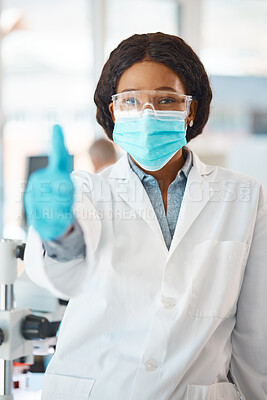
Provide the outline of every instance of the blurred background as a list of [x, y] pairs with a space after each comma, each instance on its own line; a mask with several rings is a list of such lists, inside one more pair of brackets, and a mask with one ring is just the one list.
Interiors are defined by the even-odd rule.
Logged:
[[256, 177], [267, 187], [267, 0], [19, 0], [1, 0], [1, 13], [0, 108], [0, 237], [26, 239], [23, 225], [22, 196], [29, 168], [29, 157], [46, 155], [49, 149], [52, 123], [58, 122], [63, 126], [69, 152], [74, 155], [74, 169], [95, 170], [89, 149], [94, 141], [106, 137], [95, 121], [94, 90], [102, 67], [110, 52], [122, 40], [132, 34], [158, 31], [179, 35], [190, 44], [200, 57], [209, 75], [213, 91], [213, 98], [210, 119], [202, 135], [191, 142], [190, 147], [195, 150], [204, 162], [223, 166]]

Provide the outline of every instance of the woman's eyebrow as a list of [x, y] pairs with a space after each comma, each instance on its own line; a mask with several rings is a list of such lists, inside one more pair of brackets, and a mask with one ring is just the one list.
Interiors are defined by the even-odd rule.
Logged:
[[[161, 86], [163, 87], [154, 88], [156, 89], [150, 89], [153, 90], [157, 90], [155, 91], [163, 90], [176, 92], [176, 90], [174, 88], [165, 86]], [[121, 93], [131, 91], [138, 91], [143, 89], [140, 89], [128, 88], [123, 90], [122, 89]]]
[[125, 89], [120, 92], [121, 93], [131, 91], [136, 91], [140, 89], [135, 89], [131, 88], [129, 89]]
[[166, 90], [176, 92], [176, 90], [171, 87], [164, 86], [162, 87], [156, 88], [153, 90]]

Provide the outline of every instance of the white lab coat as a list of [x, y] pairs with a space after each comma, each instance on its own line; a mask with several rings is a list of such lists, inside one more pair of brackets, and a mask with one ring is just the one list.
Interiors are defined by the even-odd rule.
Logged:
[[[98, 175], [80, 171], [71, 174], [76, 187], [75, 215], [84, 232], [87, 251], [86, 260], [76, 258], [63, 264], [44, 256], [39, 235], [31, 228], [26, 248], [25, 261], [28, 274], [36, 283], [49, 289], [59, 297], [71, 299], [63, 319], [56, 353], [49, 365], [44, 382], [42, 400], [239, 400], [267, 400], [267, 194], [258, 180], [220, 167], [205, 165], [193, 151], [193, 165], [189, 175], [173, 240], [168, 252], [155, 213], [140, 180], [131, 169], [126, 156]], [[227, 376], [229, 365], [240, 396], [233, 384], [228, 382]]]

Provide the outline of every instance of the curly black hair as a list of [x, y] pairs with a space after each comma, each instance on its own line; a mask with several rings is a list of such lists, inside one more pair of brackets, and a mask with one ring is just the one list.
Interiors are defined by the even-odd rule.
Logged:
[[109, 109], [109, 105], [111, 101], [111, 96], [116, 93], [118, 82], [123, 72], [134, 64], [142, 61], [146, 59], [163, 64], [171, 69], [176, 73], [183, 83], [187, 94], [194, 96], [198, 102], [198, 107], [193, 127], [188, 126], [187, 131], [186, 138], [188, 142], [201, 133], [208, 119], [210, 110], [210, 104], [212, 97], [212, 93], [208, 77], [203, 65], [197, 55], [185, 41], [179, 37], [158, 32], [156, 33], [140, 34], [136, 34], [122, 41], [111, 53], [109, 58], [104, 66], [94, 94], [94, 100], [97, 107], [96, 119], [105, 131], [108, 137], [112, 140], [114, 124]]

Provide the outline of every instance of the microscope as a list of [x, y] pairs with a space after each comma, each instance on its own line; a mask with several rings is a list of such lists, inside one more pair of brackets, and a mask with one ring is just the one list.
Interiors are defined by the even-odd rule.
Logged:
[[[58, 300], [50, 294], [41, 296], [41, 303], [36, 306], [29, 304], [29, 299], [34, 300], [34, 296], [33, 292], [40, 294], [41, 288], [37, 289], [35, 285], [28, 279], [24, 277], [22, 280], [18, 279], [15, 286], [17, 275], [17, 259], [23, 260], [24, 256], [25, 244], [19, 241], [0, 239], [0, 400], [13, 400], [13, 362], [23, 360], [24, 363], [33, 364], [33, 354], [45, 354], [43, 343], [45, 338], [54, 339], [65, 309], [65, 304], [61, 305]], [[54, 317], [54, 322], [48, 322], [52, 314]], [[31, 311], [35, 308], [39, 309], [39, 312]], [[46, 308], [46, 313], [41, 309]], [[49, 300], [44, 302], [45, 297]], [[49, 305], [44, 306], [45, 303]]]

